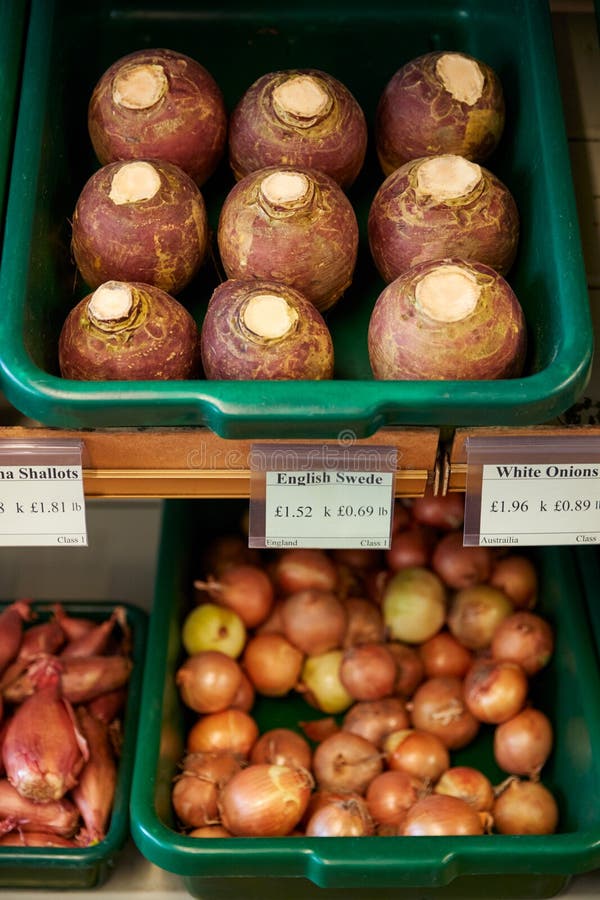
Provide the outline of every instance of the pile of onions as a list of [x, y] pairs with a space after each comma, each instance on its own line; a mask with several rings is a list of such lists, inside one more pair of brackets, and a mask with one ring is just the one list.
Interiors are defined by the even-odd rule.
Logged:
[[132, 669], [130, 628], [125, 608], [117, 605], [110, 616], [99, 620], [73, 615], [58, 603], [49, 616], [36, 609], [29, 600], [19, 600], [5, 607], [0, 615], [0, 832], [3, 842], [32, 846], [88, 847], [103, 840], [109, 830], [116, 791], [120, 750], [119, 731], [127, 698], [127, 687]]
[[[190, 718], [182, 767], [174, 782], [174, 811], [182, 833], [204, 836], [197, 828], [222, 828], [225, 836], [279, 835], [338, 836], [505, 833], [522, 821], [524, 833], [550, 833], [557, 827], [555, 802], [546, 786], [538, 793], [537, 813], [527, 818], [525, 785], [542, 788], [540, 778], [554, 746], [551, 719], [530, 701], [529, 684], [552, 657], [554, 631], [540, 613], [520, 608], [490, 579], [498, 563], [512, 558], [505, 551], [463, 552], [460, 539], [464, 513], [462, 497], [453, 496], [399, 503], [394, 535], [427, 528], [431, 550], [430, 561], [420, 567], [394, 559], [397, 568], [385, 567], [385, 554], [336, 553], [311, 549], [266, 551], [251, 559], [236, 551], [224, 567], [220, 554], [194, 582], [196, 605], [187, 615], [183, 625], [184, 647], [195, 646], [177, 670], [176, 683]], [[299, 722], [274, 725], [262, 733], [254, 713], [254, 698], [279, 698], [282, 704], [294, 693], [306, 701], [306, 712]], [[462, 763], [455, 755], [486, 730], [492, 739], [490, 759], [508, 778], [495, 786], [484, 770]], [[239, 767], [224, 765], [224, 774], [200, 786], [189, 765], [193, 755], [234, 757]], [[234, 643], [224, 629], [225, 652], [196, 645], [220, 631], [220, 612], [243, 623]], [[180, 814], [183, 775], [190, 779], [193, 813]], [[371, 596], [367, 587], [377, 575], [384, 575], [380, 590]], [[254, 624], [243, 626], [245, 591]], [[530, 573], [522, 567], [522, 589], [530, 584]], [[512, 578], [514, 596], [520, 595], [518, 579]]]

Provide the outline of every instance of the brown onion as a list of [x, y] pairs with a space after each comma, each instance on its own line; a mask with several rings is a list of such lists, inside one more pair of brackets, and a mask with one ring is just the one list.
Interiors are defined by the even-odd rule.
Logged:
[[328, 716], [319, 719], [302, 721], [298, 723], [301, 728], [308, 739], [318, 744], [327, 737], [339, 730], [339, 727], [334, 716]]
[[526, 674], [518, 664], [508, 661], [481, 658], [475, 661], [465, 676], [463, 690], [464, 700], [469, 710], [479, 721], [494, 724], [504, 722], [516, 715], [523, 708], [528, 692], [529, 684]]
[[538, 835], [554, 834], [558, 825], [559, 813], [557, 802], [550, 790], [538, 781], [521, 780], [512, 777], [496, 799], [493, 809], [494, 828], [501, 834]]
[[235, 774], [221, 790], [218, 806], [223, 826], [234, 835], [255, 837], [262, 836], [269, 837], [287, 835], [293, 830], [303, 816], [309, 800], [313, 784], [310, 773], [305, 770], [270, 764], [253, 764]]
[[268, 616], [271, 610], [274, 599], [274, 591], [272, 583], [262, 567], [245, 563], [232, 565], [217, 578], [209, 577], [207, 581], [193, 583], [196, 589], [202, 586], [206, 588], [211, 600], [224, 605], [234, 610], [240, 617], [247, 628], [253, 628], [261, 624]]
[[507, 617], [499, 624], [494, 633], [490, 647], [493, 658], [500, 660], [508, 660], [518, 663], [529, 676], [533, 675], [542, 669], [547, 664], [551, 657], [554, 649], [554, 637], [552, 628], [548, 622], [540, 616], [525, 610], [520, 610]]
[[404, 529], [398, 530], [392, 537], [389, 549], [386, 552], [386, 562], [390, 571], [397, 572], [410, 567], [423, 567], [429, 565], [432, 553], [434, 541], [432, 535], [425, 526], [414, 523]]
[[255, 170], [282, 163], [305, 166], [326, 173], [346, 189], [354, 182], [363, 164], [367, 145], [367, 126], [363, 111], [347, 87], [328, 73], [315, 69], [292, 69], [264, 74], [246, 90], [231, 114], [229, 132], [229, 152], [230, 164], [237, 179]]
[[389, 769], [404, 771], [427, 782], [436, 782], [450, 765], [450, 756], [448, 750], [439, 737], [432, 733], [415, 729], [405, 729], [393, 732], [384, 738], [383, 747], [386, 763]]
[[376, 746], [381, 747], [385, 736], [393, 731], [409, 727], [410, 722], [405, 701], [399, 697], [390, 697], [375, 701], [360, 701], [353, 704], [344, 717], [342, 726], [343, 730], [361, 736]]
[[303, 652], [282, 634], [272, 632], [252, 635], [247, 642], [242, 657], [245, 670], [252, 684], [257, 692], [266, 696], [284, 696], [297, 685], [301, 674], [304, 657]]
[[484, 831], [483, 822], [477, 811], [465, 801], [459, 798], [435, 793], [418, 800], [408, 811], [399, 831], [401, 835], [418, 836], [482, 835]]
[[510, 599], [515, 609], [533, 609], [537, 603], [538, 581], [537, 571], [533, 562], [527, 557], [516, 554], [510, 554], [496, 560], [489, 580], [489, 584], [503, 591]]
[[451, 602], [447, 619], [448, 628], [461, 644], [471, 650], [482, 650], [489, 647], [496, 629], [499, 625], [513, 610], [511, 602], [503, 592], [486, 584], [480, 584], [457, 591]]
[[398, 641], [389, 641], [385, 645], [394, 658], [396, 665], [396, 677], [394, 691], [401, 696], [407, 698], [411, 696], [418, 685], [423, 679], [425, 674], [424, 667], [417, 648]]
[[344, 601], [347, 617], [347, 622], [342, 647], [347, 648], [362, 644], [383, 641], [385, 628], [380, 608], [370, 600], [357, 596], [348, 596]]
[[463, 531], [452, 531], [443, 536], [439, 541], [434, 549], [431, 561], [432, 568], [437, 574], [450, 588], [457, 589], [466, 588], [487, 581], [491, 572], [493, 555], [490, 548], [483, 546], [463, 546]]
[[198, 713], [212, 713], [224, 710], [231, 706], [240, 686], [242, 673], [238, 662], [220, 651], [209, 651], [194, 654], [186, 659], [175, 673], [175, 683], [178, 688], [183, 703]]
[[340, 666], [340, 680], [353, 699], [362, 701], [377, 700], [389, 695], [393, 692], [397, 675], [396, 660], [385, 644], [370, 642], [346, 649], [343, 654]]
[[337, 588], [338, 577], [337, 568], [325, 551], [319, 549], [305, 548], [285, 550], [278, 558], [273, 569], [273, 577], [280, 592], [285, 595], [291, 594], [310, 589], [315, 589], [323, 591], [333, 591]]
[[208, 825], [195, 828], [188, 832], [188, 837], [199, 838], [222, 838], [233, 837], [232, 833], [220, 825]]
[[494, 802], [494, 792], [493, 787], [488, 777], [478, 769], [468, 766], [455, 766], [447, 769], [442, 775], [434, 787], [435, 793], [454, 796], [464, 800], [479, 812], [490, 812]]
[[426, 677], [448, 676], [463, 678], [473, 662], [473, 654], [465, 647], [448, 631], [444, 630], [439, 632], [431, 638], [420, 645], [419, 652]]
[[251, 764], [264, 763], [289, 766], [293, 768], [300, 768], [310, 770], [312, 757], [312, 751], [307, 741], [298, 733], [288, 728], [280, 727], [263, 732], [254, 745], [251, 751], [249, 760]]
[[207, 753], [229, 752], [244, 757], [248, 756], [252, 747], [259, 735], [259, 729], [254, 719], [246, 712], [234, 708], [202, 716], [190, 729], [187, 736], [187, 750], [192, 753], [202, 752]]
[[370, 814], [378, 826], [393, 826], [397, 828], [402, 823], [407, 811], [417, 800], [424, 791], [424, 785], [421, 780], [405, 771], [399, 769], [385, 771], [376, 776], [369, 784], [366, 794], [366, 801]]
[[553, 743], [553, 730], [550, 720], [541, 710], [528, 707], [497, 726], [494, 733], [494, 758], [501, 769], [510, 774], [526, 776], [533, 778], [537, 777], [552, 751]]
[[333, 592], [319, 590], [314, 588], [297, 592], [288, 596], [282, 601], [281, 616], [283, 631], [288, 640], [304, 653], [314, 655], [322, 654], [340, 647], [343, 641], [347, 624], [347, 615], [344, 605]]
[[479, 729], [480, 724], [467, 707], [463, 697], [463, 682], [457, 678], [445, 676], [427, 679], [416, 690], [410, 705], [410, 716], [414, 728], [430, 732], [439, 737], [447, 748], [451, 750], [462, 748], [472, 741]]
[[464, 494], [456, 492], [436, 495], [428, 495], [414, 498], [411, 505], [411, 515], [415, 522], [444, 531], [458, 530], [462, 525], [464, 520]]
[[236, 693], [231, 703], [231, 707], [242, 710], [246, 712], [250, 712], [254, 704], [256, 696], [256, 691], [253, 684], [245, 672], [242, 669], [240, 684]]
[[362, 798], [349, 798], [347, 799], [331, 800], [314, 812], [307, 822], [305, 832], [308, 837], [362, 837], [374, 834], [374, 824], [367, 805]]
[[322, 741], [313, 752], [313, 773], [317, 784], [320, 789], [335, 791], [355, 792], [359, 794], [364, 794], [371, 780], [382, 771], [383, 765], [380, 753], [375, 745], [358, 735], [342, 730]]
[[217, 802], [220, 791], [225, 783], [241, 768], [238, 758], [230, 753], [196, 753], [187, 755], [183, 761], [181, 774], [176, 776], [171, 794], [173, 808], [180, 822], [187, 827], [199, 827], [219, 822]]

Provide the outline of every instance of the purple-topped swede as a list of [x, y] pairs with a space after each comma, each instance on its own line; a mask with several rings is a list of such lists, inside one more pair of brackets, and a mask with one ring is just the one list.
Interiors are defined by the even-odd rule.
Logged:
[[161, 159], [179, 166], [199, 185], [203, 184], [214, 171], [225, 151], [227, 130], [227, 114], [221, 90], [212, 75], [198, 62], [183, 54], [159, 48], [135, 51], [114, 62], [103, 74], [94, 88], [88, 107], [88, 129], [95, 152], [102, 166], [118, 160], [135, 159]]
[[111, 281], [100, 286], [80, 301], [69, 313], [63, 325], [59, 339], [59, 364], [62, 377], [84, 381], [141, 380], [171, 380], [195, 377], [199, 359], [199, 333], [194, 318], [177, 300], [155, 286], [138, 283]]
[[258, 279], [229, 279], [218, 286], [211, 297], [201, 329], [201, 349], [203, 369], [207, 379], [236, 380], [315, 380], [328, 379], [333, 376], [334, 352], [330, 333], [320, 313], [310, 301], [296, 289], [278, 282]]
[[169, 163], [153, 160], [135, 160], [111, 163], [98, 170], [88, 179], [78, 198], [72, 221], [72, 251], [77, 266], [86, 284], [93, 289], [110, 280], [133, 281], [153, 284], [172, 295], [180, 293], [197, 273], [206, 256], [209, 239], [207, 214], [203, 196], [194, 181], [180, 168]]
[[433, 51], [411, 60], [396, 71], [384, 88], [376, 110], [375, 135], [377, 152], [382, 169], [387, 175], [406, 162], [420, 157], [451, 153], [479, 162], [486, 160], [496, 147], [502, 134], [505, 120], [505, 107], [502, 85], [496, 72], [487, 64], [467, 54], [453, 51]]
[[363, 110], [354, 96], [346, 86], [328, 73], [314, 69], [292, 69], [267, 73], [254, 82], [246, 91], [232, 112], [229, 127], [229, 162], [237, 180], [253, 171], [270, 166], [287, 165], [316, 169], [329, 175], [346, 190], [354, 182], [363, 165], [367, 144], [367, 125]]
[[384, 380], [487, 380], [517, 377], [523, 371], [527, 342], [525, 317], [519, 301], [507, 281], [491, 268], [481, 263], [449, 258], [421, 263], [409, 269], [384, 288], [377, 300], [371, 315], [368, 332], [368, 351], [374, 378]]
[[227, 197], [221, 209], [217, 237], [221, 260], [228, 278], [260, 278], [281, 281], [299, 290], [322, 312], [337, 302], [351, 283], [358, 251], [359, 229], [353, 207], [339, 185], [327, 175], [315, 170], [274, 166], [251, 173], [236, 184]]
[[372, 257], [383, 279], [389, 283], [411, 266], [426, 260], [453, 256], [484, 263], [505, 276], [515, 259], [519, 236], [519, 215], [515, 201], [510, 191], [494, 174], [477, 164], [457, 155], [446, 154], [438, 156], [420, 158], [404, 164], [388, 176], [378, 190], [371, 205], [368, 220], [368, 236]]

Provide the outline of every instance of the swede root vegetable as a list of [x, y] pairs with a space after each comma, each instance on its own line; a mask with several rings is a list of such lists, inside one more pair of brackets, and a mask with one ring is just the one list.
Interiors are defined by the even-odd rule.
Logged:
[[118, 160], [147, 158], [167, 160], [181, 167], [200, 185], [208, 179], [215, 169], [225, 150], [227, 122], [226, 110], [221, 90], [213, 77], [200, 63], [185, 55], [168, 49], [158, 48], [133, 52], [114, 62], [99, 79], [91, 96], [88, 109], [88, 127], [93, 147], [102, 165]]
[[351, 283], [358, 251], [358, 224], [352, 205], [336, 182], [326, 174], [312, 170], [284, 166], [262, 169], [245, 176], [229, 193], [221, 209], [217, 237], [221, 261], [228, 278], [260, 278], [283, 282], [299, 290], [321, 311], [328, 309], [340, 299]]
[[378, 157], [384, 173], [388, 175], [409, 160], [444, 153], [457, 154], [476, 161], [484, 161], [497, 146], [504, 128], [505, 110], [502, 86], [497, 75], [489, 65], [465, 53], [435, 50], [411, 60], [394, 73], [381, 94], [376, 113], [375, 135]]
[[212, 295], [201, 329], [201, 351], [203, 368], [207, 379], [238, 380], [315, 380], [328, 379], [333, 376], [334, 351], [331, 335], [320, 313], [302, 293], [282, 283], [259, 279], [229, 279], [218, 286]]
[[439, 156], [412, 160], [391, 173], [378, 190], [370, 207], [368, 219], [368, 236], [372, 257], [383, 279], [389, 283], [413, 265], [427, 260], [454, 257], [478, 261], [505, 275], [511, 267], [516, 254], [519, 236], [519, 215], [513, 196], [505, 185], [490, 171], [460, 156], [446, 154]]
[[390, 380], [491, 380], [517, 377], [524, 368], [527, 341], [526, 322], [520, 303], [506, 280], [488, 266], [455, 258], [419, 263], [399, 276], [379, 295], [372, 313], [368, 330], [368, 351], [374, 378]]
[[3, 743], [2, 754], [7, 778], [23, 797], [40, 802], [59, 800], [76, 784], [80, 771], [89, 757], [89, 748], [86, 740], [78, 728], [71, 705], [63, 696], [61, 686], [61, 667], [55, 659], [47, 658], [34, 665], [35, 672], [32, 677], [36, 689], [34, 694], [23, 702], [12, 714]]
[[201, 192], [191, 178], [177, 167], [161, 160], [137, 160], [111, 163], [97, 171], [88, 179], [77, 200], [72, 222], [72, 251], [78, 269], [87, 285], [92, 289], [112, 280], [152, 284], [173, 295], [180, 293], [197, 273], [205, 258], [208, 245], [208, 226], [206, 209]]
[[355, 98], [345, 85], [329, 74], [315, 69], [292, 69], [264, 74], [248, 88], [233, 111], [229, 122], [229, 162], [236, 178], [240, 179], [250, 172], [269, 166], [285, 164], [315, 169], [327, 173], [346, 190], [354, 182], [363, 165], [367, 143], [367, 128], [364, 113]]
[[198, 360], [198, 331], [195, 321], [185, 308], [167, 293], [153, 286], [135, 282], [108, 281], [81, 300], [69, 313], [61, 330], [58, 349], [60, 370], [63, 378], [86, 381], [139, 380], [161, 380], [184, 379], [193, 377]]

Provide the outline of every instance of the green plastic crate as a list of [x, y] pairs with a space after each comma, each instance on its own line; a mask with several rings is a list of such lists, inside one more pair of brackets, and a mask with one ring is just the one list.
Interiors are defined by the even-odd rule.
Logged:
[[[142, 609], [120, 602], [126, 611], [127, 621], [131, 628], [133, 668], [128, 685], [128, 698], [123, 720], [122, 744], [112, 816], [105, 839], [93, 846], [78, 848], [0, 847], [0, 889], [13, 888], [45, 888], [49, 890], [95, 888], [104, 883], [110, 875], [129, 836], [129, 804], [139, 715], [147, 631], [147, 615]], [[117, 602], [91, 601], [81, 602], [65, 601], [64, 606], [69, 614], [86, 617], [101, 622], [109, 616]], [[31, 605], [38, 614], [37, 622], [43, 621], [50, 616], [50, 603], [37, 602]]]
[[[571, 876], [600, 867], [600, 721], [598, 717], [600, 677], [573, 554], [569, 548], [545, 548], [534, 553], [541, 574], [540, 609], [555, 628], [556, 650], [550, 666], [536, 677], [532, 698], [550, 717], [556, 730], [555, 748], [542, 777], [558, 798], [561, 820], [560, 833], [550, 836], [498, 836], [431, 838], [257, 838], [195, 839], [177, 833], [170, 803], [171, 784], [184, 748], [186, 722], [190, 721], [179, 699], [173, 675], [185, 656], [180, 641], [181, 622], [190, 605], [193, 579], [201, 573], [199, 560], [204, 542], [219, 532], [235, 530], [243, 508], [238, 502], [226, 501], [167, 501], [148, 645], [152, 666], [146, 668], [142, 704], [145, 712], [140, 727], [132, 791], [131, 816], [133, 837], [142, 854], [159, 867], [180, 875], [188, 892], [203, 899], [241, 897], [252, 899], [342, 897], [354, 899], [455, 897], [528, 898], [553, 896], [567, 885]], [[279, 700], [262, 698], [254, 711], [261, 728], [293, 726], [299, 721], [320, 716], [295, 694]], [[492, 729], [483, 729], [474, 744], [453, 755], [457, 763], [479, 765], [497, 784], [505, 777], [492, 762]]]
[[14, 129], [18, 104], [18, 98], [27, 16], [27, 0], [0, 0], [0, 241], [3, 235], [5, 208], [14, 137]]
[[[548, 0], [465, 0], [433, 0], [426, 4], [396, 0], [310, 0], [297, 6], [274, 0], [215, 0], [136, 3], [99, 1], [91, 4], [54, 0], [32, 0], [0, 286], [4, 312], [0, 320], [0, 381], [9, 400], [21, 412], [48, 425], [70, 427], [203, 425], [228, 438], [336, 437], [342, 430], [364, 437], [387, 425], [529, 425], [548, 421], [571, 406], [588, 381], [593, 342], [586, 283], [555, 62]], [[354, 284], [327, 317], [337, 353], [335, 379], [321, 382], [246, 382], [210, 381], [81, 383], [58, 377], [56, 342], [67, 312], [86, 291], [75, 277], [69, 250], [71, 216], [82, 185], [97, 167], [87, 132], [87, 103], [97, 80], [111, 62], [134, 49], [162, 45], [189, 54], [207, 67], [222, 87], [229, 111], [256, 77], [274, 69], [316, 66], [336, 76], [352, 90], [365, 111], [371, 131], [367, 162], [350, 195], [361, 225], [361, 244]], [[365, 231], [368, 208], [383, 177], [375, 158], [372, 128], [377, 100], [391, 75], [410, 58], [436, 48], [463, 50], [495, 67], [505, 87], [508, 123], [499, 149], [485, 164], [505, 181], [517, 199], [523, 221], [520, 249], [510, 280], [527, 314], [530, 342], [527, 374], [520, 379], [494, 382], [374, 381], [367, 358], [367, 327], [373, 305], [383, 286], [370, 259]], [[181, 297], [200, 324], [217, 277], [209, 265]], [[234, 182], [226, 160], [203, 190], [214, 229], [224, 197]]]

